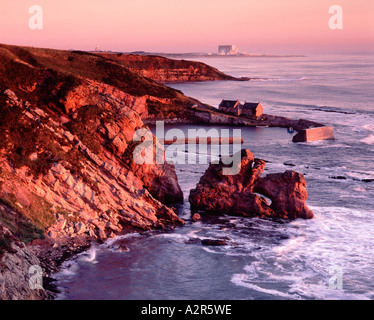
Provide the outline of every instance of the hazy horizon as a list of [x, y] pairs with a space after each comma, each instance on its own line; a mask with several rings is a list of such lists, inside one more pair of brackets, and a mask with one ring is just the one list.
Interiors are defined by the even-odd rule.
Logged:
[[[216, 53], [219, 44], [235, 44], [241, 52], [254, 53], [287, 54], [302, 54], [312, 52], [332, 52], [369, 51], [374, 49], [374, 23], [372, 19], [374, 12], [374, 2], [363, 0], [341, 0], [329, 3], [325, 0], [308, 1], [304, 0], [285, 0], [281, 2], [276, 0], [252, 1], [233, 0], [229, 2], [221, 0], [189, 1], [178, 1], [162, 0], [158, 1], [142, 0], [135, 2], [115, 0], [90, 0], [55, 2], [40, 0], [36, 3], [25, 0], [14, 1], [6, 0], [2, 2], [0, 25], [4, 31], [0, 37], [0, 42], [8, 44], [61, 49], [75, 49], [91, 51], [97, 46], [102, 50], [128, 52], [137, 51], [177, 53], [196, 52]], [[331, 30], [328, 25], [330, 17], [329, 7], [335, 4], [343, 8], [343, 30]], [[43, 30], [30, 30], [28, 23], [32, 16], [29, 12], [30, 5], [39, 5], [43, 10]]]

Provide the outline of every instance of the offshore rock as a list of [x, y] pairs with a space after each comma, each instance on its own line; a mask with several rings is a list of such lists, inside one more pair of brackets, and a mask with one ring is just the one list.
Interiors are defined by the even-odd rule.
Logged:
[[[221, 214], [236, 215], [248, 217], [275, 218], [291, 219], [302, 218], [306, 219], [313, 218], [313, 212], [305, 205], [308, 195], [306, 189], [306, 181], [302, 174], [292, 171], [288, 171], [278, 174], [270, 174], [262, 178], [261, 176], [265, 168], [265, 161], [260, 159], [255, 159], [251, 151], [242, 149], [241, 154], [240, 172], [236, 175], [223, 175], [223, 169], [225, 165], [222, 162], [218, 164], [211, 164], [201, 178], [196, 188], [190, 191], [189, 200], [192, 210], [215, 214]], [[271, 200], [270, 204], [265, 197], [267, 197]]]
[[294, 219], [298, 218], [309, 219], [314, 217], [313, 212], [305, 205], [308, 195], [306, 188], [306, 181], [304, 176], [300, 173], [293, 171], [287, 171], [283, 173], [268, 174], [266, 177], [258, 179], [254, 191], [264, 195], [271, 199], [272, 203], [270, 207], [274, 210], [279, 217], [286, 219]]
[[202, 239], [201, 242], [202, 245], [209, 246], [224, 246], [228, 244], [227, 240], [223, 239]]

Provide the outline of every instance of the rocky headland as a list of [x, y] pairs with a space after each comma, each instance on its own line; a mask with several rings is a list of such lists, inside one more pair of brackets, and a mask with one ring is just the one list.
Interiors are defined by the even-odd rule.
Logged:
[[[53, 298], [53, 293], [48, 290], [31, 290], [28, 282], [30, 266], [41, 266], [46, 284], [48, 275], [56, 270], [61, 262], [89, 246], [92, 241], [103, 241], [118, 234], [136, 230], [164, 229], [184, 224], [171, 205], [183, 201], [183, 195], [172, 163], [138, 165], [133, 158], [133, 151], [137, 144], [133, 139], [136, 129], [147, 128], [142, 119], [183, 117], [186, 108], [197, 102], [180, 93], [130, 71], [125, 67], [111, 60], [90, 53], [0, 45], [0, 241], [0, 299], [40, 299]], [[156, 148], [162, 148], [154, 137]]]
[[245, 81], [250, 79], [248, 78], [237, 78], [223, 73], [217, 69], [210, 66], [202, 62], [179, 59], [173, 59], [152, 55], [127, 54], [117, 53], [104, 53], [98, 52], [97, 54], [106, 58], [110, 59], [126, 66], [130, 71], [161, 83], [197, 82], [206, 81], [233, 80], [231, 81]]
[[[50, 299], [54, 298], [53, 287], [49, 286], [49, 275], [57, 270], [62, 262], [89, 247], [92, 242], [101, 242], [116, 235], [128, 232], [171, 228], [185, 223], [177, 214], [172, 205], [184, 200], [173, 164], [137, 164], [132, 157], [138, 142], [133, 140], [135, 131], [156, 120], [165, 120], [170, 122], [219, 123], [220, 119], [233, 120], [224, 115], [216, 115], [216, 111], [179, 91], [164, 86], [161, 82], [175, 81], [232, 80], [222, 74], [214, 75], [215, 70], [196, 63], [185, 64], [182, 71], [173, 71], [173, 61], [164, 67], [170, 73], [160, 72], [151, 66], [159, 63], [147, 61], [140, 69], [150, 72], [140, 72], [138, 57], [112, 56], [83, 52], [0, 45], [0, 299]], [[243, 156], [243, 173], [227, 182], [226, 195], [230, 196], [236, 183], [247, 198], [254, 199], [252, 206], [261, 205], [255, 213], [264, 217], [275, 215], [283, 218], [310, 217], [311, 213], [302, 205], [305, 198], [305, 179], [296, 173], [262, 178], [258, 176], [263, 166], [248, 153]], [[29, 280], [34, 266], [42, 267], [44, 290], [32, 289]], [[220, 179], [212, 166], [200, 183], [203, 188], [210, 178], [213, 186]], [[280, 182], [286, 191], [295, 190], [290, 198], [270, 192]], [[260, 197], [256, 197], [255, 190], [273, 200], [270, 206]], [[163, 147], [154, 136], [154, 154]], [[247, 209], [243, 203], [235, 206], [237, 214]], [[289, 211], [292, 201], [298, 201], [297, 211]], [[249, 172], [255, 181], [249, 184], [247, 180]], [[217, 209], [215, 205], [206, 202], [206, 206]], [[303, 192], [298, 199], [297, 187]]]
[[[182, 201], [183, 197], [173, 165], [167, 163], [160, 165], [137, 165], [131, 156], [134, 145], [132, 141], [135, 129], [144, 126], [138, 114], [125, 105], [106, 104], [105, 99], [100, 103], [83, 107], [66, 115], [58, 115], [30, 104], [18, 98], [13, 91], [8, 89], [2, 94], [0, 173], [0, 204], [1, 218], [0, 223], [4, 234], [9, 236], [2, 241], [1, 254], [2, 269], [0, 277], [5, 288], [15, 287], [9, 279], [24, 279], [11, 276], [17, 268], [11, 268], [12, 262], [19, 256], [34, 254], [30, 259], [31, 263], [43, 266], [46, 274], [54, 271], [58, 264], [70, 255], [82, 250], [92, 241], [101, 241], [125, 231], [136, 230], [162, 229], [185, 223], [168, 204]], [[12, 291], [1, 292], [0, 296], [5, 299], [24, 298], [38, 298], [37, 291], [29, 292], [25, 289], [20, 291], [14, 297]], [[24, 223], [20, 224], [15, 216], [23, 217]], [[28, 246], [18, 246], [21, 242]], [[29, 283], [23, 282], [26, 288]]]

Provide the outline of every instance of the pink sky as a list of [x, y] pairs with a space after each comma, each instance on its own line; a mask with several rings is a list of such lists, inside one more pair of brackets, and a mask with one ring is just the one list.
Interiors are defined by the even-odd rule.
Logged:
[[[125, 51], [143, 50], [148, 51], [189, 52], [216, 52], [218, 44], [236, 44], [242, 52], [300, 52], [312, 50], [362, 50], [374, 47], [374, 0], [282, 0], [73, 0], [58, 1], [54, 0], [2, 0], [0, 6], [0, 43], [67, 49], [93, 50], [97, 44], [102, 50]], [[31, 16], [28, 12], [30, 5], [39, 4], [43, 9], [43, 30], [29, 30], [28, 21]], [[343, 30], [330, 30], [328, 26], [330, 15], [327, 10], [333, 4], [340, 5], [343, 9]]]

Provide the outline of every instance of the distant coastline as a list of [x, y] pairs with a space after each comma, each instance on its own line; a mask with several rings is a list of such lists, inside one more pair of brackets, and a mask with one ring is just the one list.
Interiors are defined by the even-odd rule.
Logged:
[[231, 55], [222, 55], [214, 53], [210, 54], [211, 53], [186, 53], [176, 54], [170, 53], [164, 54], [160, 53], [160, 55], [164, 55], [166, 57], [202, 57], [227, 58], [238, 57], [249, 58], [275, 58], [306, 57], [306, 55], [298, 54], [245, 54], [243, 53]]
[[307, 56], [303, 54], [274, 54], [258, 53], [260, 54], [252, 53], [240, 53], [228, 55], [224, 55], [216, 53], [190, 52], [192, 53], [177, 53], [155, 52], [138, 51], [130, 52], [125, 52], [103, 51], [93, 51], [90, 53], [111, 53], [115, 54], [136, 55], [140, 55], [159, 56], [167, 58], [174, 58], [178, 59], [187, 58], [207, 58], [211, 57], [216, 58], [230, 58], [234, 57], [259, 58], [286, 58], [303, 57]]

